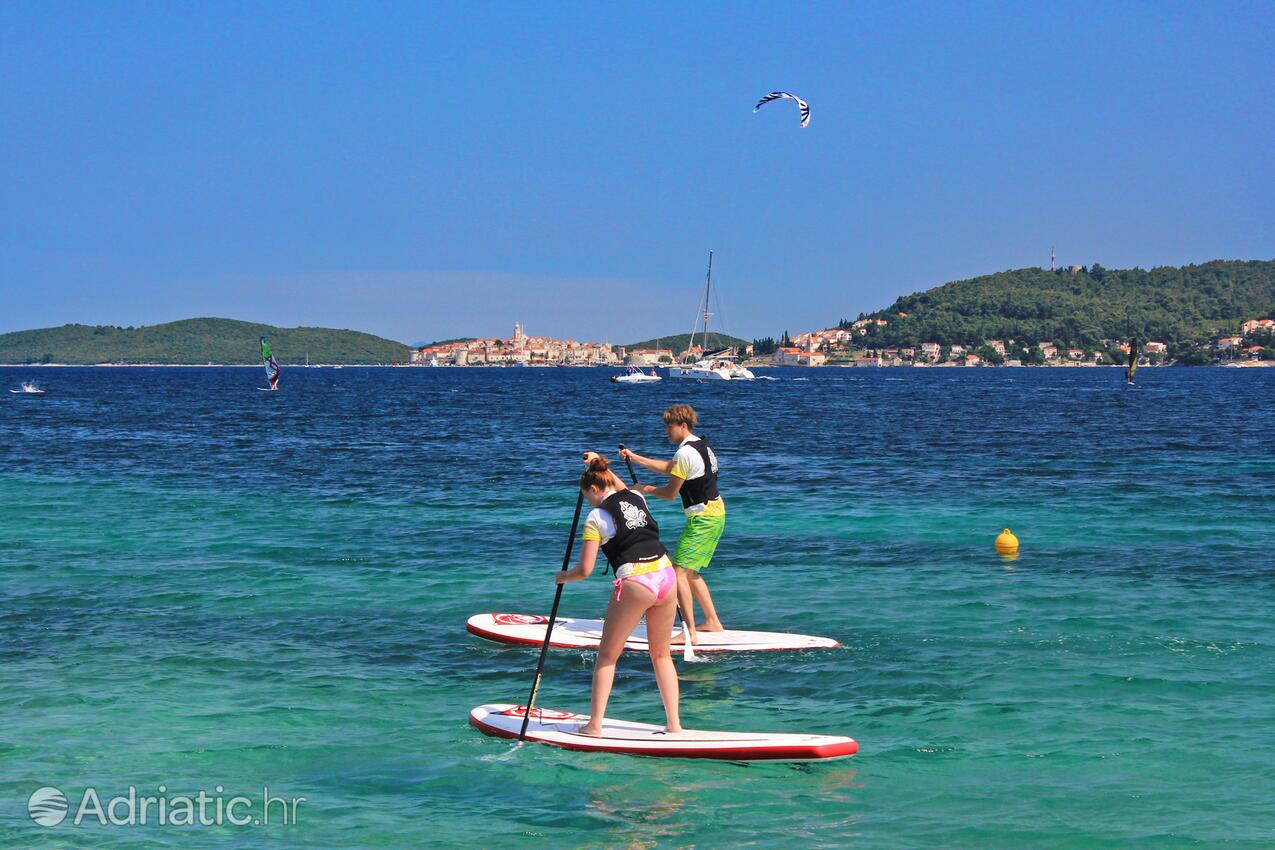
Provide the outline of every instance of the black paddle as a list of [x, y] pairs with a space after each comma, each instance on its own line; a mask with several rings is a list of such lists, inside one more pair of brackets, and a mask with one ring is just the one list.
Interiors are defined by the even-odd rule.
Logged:
[[[551, 635], [565, 584], [559, 584], [556, 590], [542, 647], [526, 710], [518, 738], [519, 741], [524, 741], [540, 683], [550, 643]], [[561, 571], [567, 571], [573, 548], [584, 497], [583, 490], [579, 491], [571, 528], [562, 564]]]
[[[687, 624], [686, 612], [682, 611], [679, 600], [678, 609], [683, 621], [683, 661], [697, 661], [691, 641]], [[638, 479], [631, 460], [626, 455], [625, 460], [630, 476], [634, 485], [639, 484]], [[618, 448], [623, 451], [625, 448], [624, 444], [619, 444]]]

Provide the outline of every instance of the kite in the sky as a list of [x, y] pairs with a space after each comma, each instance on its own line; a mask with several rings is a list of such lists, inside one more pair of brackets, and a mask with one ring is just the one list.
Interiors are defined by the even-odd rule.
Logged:
[[807, 128], [811, 119], [811, 113], [807, 102], [793, 94], [786, 92], [782, 92], [776, 91], [769, 94], [760, 99], [753, 111], [756, 112], [765, 104], [771, 101], [779, 99], [789, 99], [794, 100], [800, 109], [801, 119], [800, 124], [801, 128]]

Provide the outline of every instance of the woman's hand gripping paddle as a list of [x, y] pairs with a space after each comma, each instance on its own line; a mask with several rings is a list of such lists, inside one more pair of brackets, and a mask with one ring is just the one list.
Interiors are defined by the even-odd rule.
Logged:
[[[518, 738], [519, 742], [525, 739], [541, 680], [550, 643], [553, 628], [565, 584], [559, 584], [556, 590], [536, 671]], [[579, 491], [573, 519], [561, 569], [566, 572], [570, 562], [585, 493]]]
[[[680, 603], [678, 608], [682, 618], [683, 648], [683, 660], [686, 662], [693, 662], [697, 661], [689, 632], [688, 622], [686, 612], [681, 610]], [[634, 485], [639, 483], [631, 460], [626, 455], [625, 460], [630, 476]], [[619, 444], [618, 448], [623, 451], [625, 448], [624, 444]]]

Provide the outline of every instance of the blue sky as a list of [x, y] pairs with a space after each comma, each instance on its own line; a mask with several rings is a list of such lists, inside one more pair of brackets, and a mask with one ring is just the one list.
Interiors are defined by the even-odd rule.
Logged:
[[[135, 325], [211, 314], [276, 324], [351, 327], [409, 342], [471, 334], [508, 334], [517, 319], [531, 332], [619, 342], [689, 330], [711, 247], [725, 330], [748, 337], [819, 327], [951, 279], [1047, 262], [1053, 244], [1061, 262], [1149, 266], [1275, 255], [1275, 7], [1268, 3], [849, 4], [182, 3], [8, 3], [0, 11], [0, 332], [74, 322]], [[796, 91], [812, 104], [813, 124], [803, 131], [791, 102], [751, 112], [756, 98], [774, 88]]]

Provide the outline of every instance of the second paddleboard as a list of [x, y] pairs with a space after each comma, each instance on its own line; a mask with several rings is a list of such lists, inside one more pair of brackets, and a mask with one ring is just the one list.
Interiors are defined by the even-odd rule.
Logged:
[[[699, 643], [694, 646], [696, 653], [776, 651], [838, 648], [840, 643], [830, 638], [788, 633], [729, 630], [720, 632], [698, 632]], [[474, 615], [467, 620], [467, 629], [470, 633], [495, 642], [514, 645], [539, 646], [543, 643], [549, 618], [543, 615], [488, 613]], [[602, 620], [560, 617], [555, 621], [550, 645], [557, 648], [574, 649], [595, 649], [599, 646], [604, 625]], [[648, 648], [646, 624], [639, 624], [625, 645], [625, 650], [646, 652]], [[681, 635], [680, 628], [673, 635]]]

